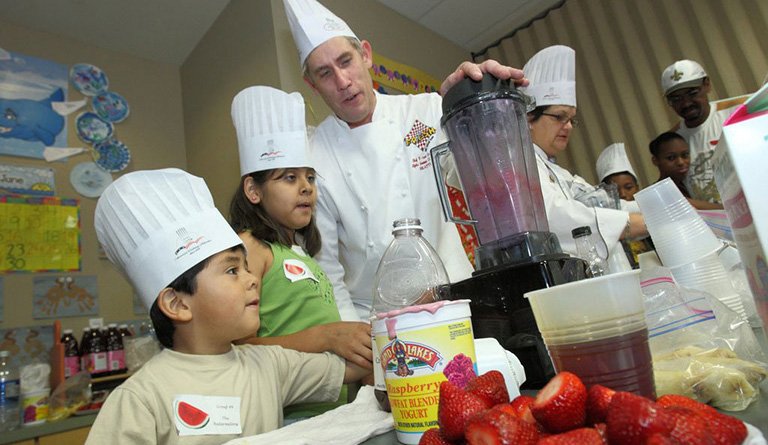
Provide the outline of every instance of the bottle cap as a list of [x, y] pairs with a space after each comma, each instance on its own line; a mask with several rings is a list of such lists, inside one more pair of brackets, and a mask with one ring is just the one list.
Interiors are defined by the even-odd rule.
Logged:
[[583, 236], [588, 236], [592, 234], [591, 230], [589, 226], [581, 226], [583, 227], [579, 227], [572, 230], [572, 237], [575, 238]]
[[65, 334], [72, 334], [73, 332], [73, 330], [71, 329], [63, 329], [62, 333]]

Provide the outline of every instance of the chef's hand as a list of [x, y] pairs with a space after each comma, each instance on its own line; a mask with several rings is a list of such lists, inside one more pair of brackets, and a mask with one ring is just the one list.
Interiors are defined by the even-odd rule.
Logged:
[[440, 88], [440, 94], [443, 95], [453, 86], [466, 77], [469, 77], [474, 80], [478, 81], [482, 79], [483, 73], [487, 72], [502, 80], [510, 79], [518, 86], [528, 86], [528, 79], [525, 78], [522, 70], [515, 68], [503, 65], [493, 59], [488, 59], [479, 64], [467, 61], [463, 62], [458, 68], [445, 79]]
[[372, 370], [371, 328], [370, 324], [363, 322], [336, 322], [323, 325], [326, 335], [330, 343], [328, 349], [348, 361], [368, 370]]

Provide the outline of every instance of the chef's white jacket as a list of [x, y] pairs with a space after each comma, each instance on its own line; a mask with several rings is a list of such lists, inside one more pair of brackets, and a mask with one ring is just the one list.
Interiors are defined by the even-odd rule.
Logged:
[[[333, 283], [336, 301], [343, 320], [368, 320], [373, 295], [373, 280], [380, 260], [392, 239], [392, 225], [395, 220], [406, 217], [420, 217], [424, 236], [437, 251], [446, 268], [452, 283], [470, 276], [473, 269], [464, 251], [456, 225], [444, 221], [428, 149], [446, 140], [439, 123], [442, 113], [440, 96], [434, 93], [390, 96], [376, 93], [377, 102], [371, 123], [352, 129], [342, 120], [334, 116], [327, 117], [314, 132], [310, 141], [311, 159], [318, 173], [318, 198], [316, 219], [322, 238], [322, 248], [316, 259]], [[415, 142], [418, 137], [431, 134], [433, 129], [433, 134], [422, 141], [429, 143], [420, 148]]]
[[597, 207], [589, 207], [573, 198], [579, 191], [594, 190], [593, 186], [584, 179], [550, 161], [544, 151], [534, 143], [537, 160], [538, 173], [550, 231], [556, 234], [564, 252], [576, 256], [576, 246], [571, 233], [574, 228], [585, 226], [590, 226], [592, 233], [602, 236], [606, 246], [597, 243], [598, 252], [605, 258], [607, 254], [606, 249], [610, 252], [623, 252], [619, 239], [628, 222], [629, 212], [639, 212], [639, 208], [635, 202], [620, 201], [621, 205], [621, 210]]

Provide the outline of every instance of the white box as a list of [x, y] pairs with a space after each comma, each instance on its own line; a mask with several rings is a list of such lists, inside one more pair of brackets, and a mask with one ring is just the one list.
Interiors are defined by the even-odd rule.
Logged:
[[768, 88], [766, 85], [734, 112], [725, 123], [722, 134], [714, 154], [715, 178], [733, 233], [757, 308], [765, 326], [768, 326], [768, 237]]

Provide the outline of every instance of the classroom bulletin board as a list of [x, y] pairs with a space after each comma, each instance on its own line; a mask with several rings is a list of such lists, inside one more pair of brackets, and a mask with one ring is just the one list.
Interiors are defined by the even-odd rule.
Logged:
[[80, 271], [81, 261], [79, 203], [77, 199], [54, 197], [0, 196], [0, 272], [33, 272]]

